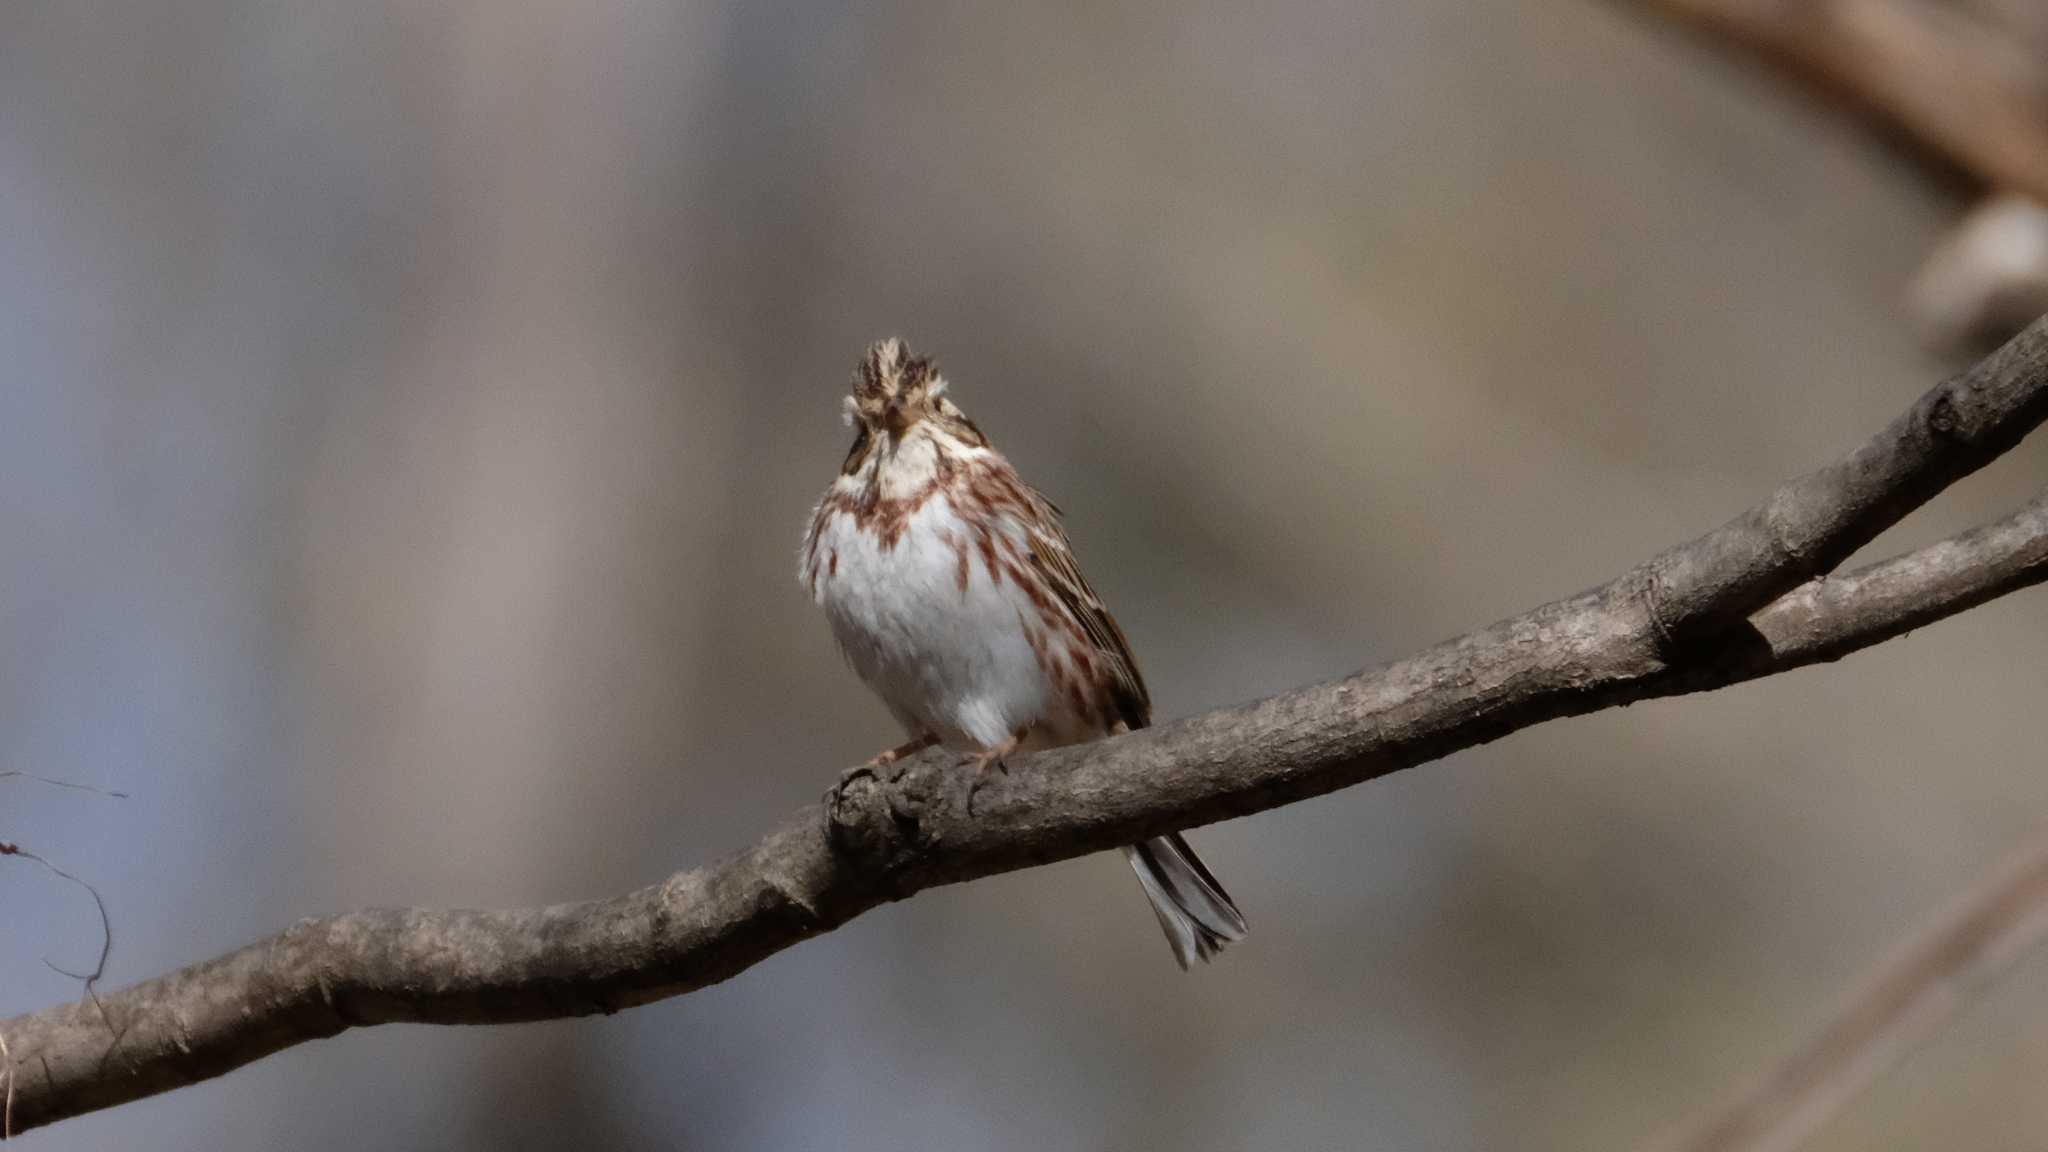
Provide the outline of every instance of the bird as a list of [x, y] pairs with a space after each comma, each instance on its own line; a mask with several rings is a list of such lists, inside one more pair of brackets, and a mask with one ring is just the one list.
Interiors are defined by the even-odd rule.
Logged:
[[[934, 746], [961, 756], [961, 769], [975, 774], [968, 796], [1014, 752], [1072, 744], [1145, 727], [1151, 722], [1151, 700], [1123, 631], [1082, 574], [1056, 505], [1028, 483], [954, 402], [933, 362], [891, 337], [869, 345], [856, 368], [842, 412], [855, 437], [839, 471], [812, 512], [799, 552], [799, 582], [825, 614], [837, 643], [859, 678], [879, 697], [909, 738], [846, 773], [847, 781]], [[1182, 834], [1174, 833], [1123, 849], [1182, 970], [1246, 936], [1246, 920]]]

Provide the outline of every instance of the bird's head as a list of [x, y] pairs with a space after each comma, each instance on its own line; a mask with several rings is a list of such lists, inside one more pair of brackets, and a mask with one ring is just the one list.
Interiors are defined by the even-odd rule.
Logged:
[[843, 402], [847, 422], [856, 429], [856, 439], [843, 470], [849, 474], [855, 471], [871, 449], [877, 446], [892, 454], [919, 434], [949, 438], [975, 446], [987, 446], [984, 437], [946, 395], [947, 385], [930, 358], [914, 356], [902, 340], [892, 337], [869, 345], [853, 375], [852, 390]]

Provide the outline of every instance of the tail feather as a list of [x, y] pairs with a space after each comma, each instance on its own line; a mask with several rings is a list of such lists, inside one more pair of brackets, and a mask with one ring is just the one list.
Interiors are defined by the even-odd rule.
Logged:
[[1180, 967], [1185, 971], [1195, 959], [1206, 961], [1228, 944], [1243, 939], [1247, 930], [1245, 920], [1227, 893], [1179, 833], [1125, 848], [1125, 853], [1141, 883]]

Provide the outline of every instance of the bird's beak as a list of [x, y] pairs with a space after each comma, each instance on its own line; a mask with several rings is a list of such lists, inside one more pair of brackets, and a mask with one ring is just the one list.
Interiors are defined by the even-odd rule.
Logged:
[[892, 404], [884, 410], [884, 424], [892, 443], [892, 449], [900, 441], [912, 422], [900, 404]]

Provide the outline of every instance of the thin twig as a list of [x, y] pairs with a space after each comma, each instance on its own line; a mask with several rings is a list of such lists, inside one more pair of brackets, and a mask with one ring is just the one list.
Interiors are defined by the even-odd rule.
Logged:
[[0, 770], [0, 778], [23, 778], [60, 788], [79, 790], [117, 799], [126, 799], [130, 795], [126, 792], [103, 788], [91, 785], [49, 777], [22, 770]]
[[98, 1004], [96, 984], [103, 976], [111, 951], [111, 921], [102, 896], [92, 884], [43, 857], [12, 842], [0, 841], [0, 857], [11, 856], [33, 861], [55, 875], [84, 889], [93, 899], [102, 927], [101, 946], [93, 969], [88, 972], [73, 972], [44, 957], [44, 964], [59, 974], [82, 982], [86, 993]]
[[[1600, 586], [1359, 675], [1082, 746], [1025, 756], [967, 812], [964, 783], [940, 754], [910, 758], [890, 780], [863, 779], [725, 860], [610, 900], [509, 911], [370, 910], [301, 923], [260, 943], [111, 994], [96, 1017], [75, 1003], [6, 1021], [23, 1068], [19, 1122], [30, 1127], [200, 1081], [295, 1044], [378, 1022], [505, 1023], [611, 1011], [703, 988], [882, 904], [930, 887], [1031, 867], [1297, 801], [1443, 757], [1548, 720], [1741, 682], [1831, 660], [2048, 578], [2048, 495], [1995, 524], [1844, 576], [1823, 578], [1843, 559], [1951, 483], [2002, 454], [2048, 415], [2048, 321], [2042, 321], [1969, 371], [1933, 389], [1878, 434], [1839, 460], [1786, 484], [1747, 513]], [[123, 1021], [117, 1042], [107, 1039], [108, 1014]]]

